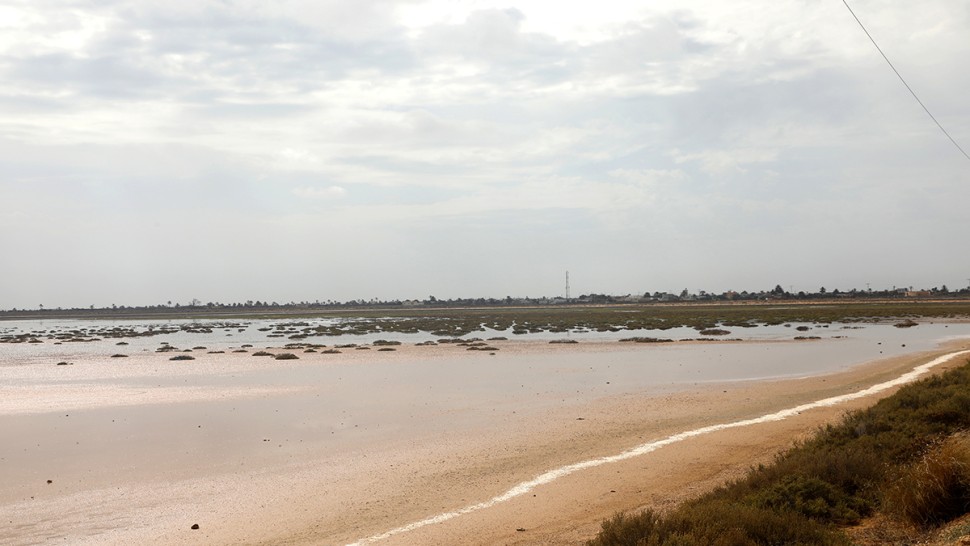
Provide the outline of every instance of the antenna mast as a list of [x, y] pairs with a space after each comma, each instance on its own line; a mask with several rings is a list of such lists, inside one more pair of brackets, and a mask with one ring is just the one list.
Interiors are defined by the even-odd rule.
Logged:
[[565, 298], [567, 301], [571, 298], [570, 297], [569, 274], [568, 269], [565, 274]]

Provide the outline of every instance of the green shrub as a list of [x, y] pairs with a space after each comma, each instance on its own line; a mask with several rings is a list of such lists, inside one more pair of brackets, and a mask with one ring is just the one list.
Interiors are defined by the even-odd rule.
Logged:
[[751, 497], [751, 501], [755, 506], [772, 510], [796, 512], [811, 519], [841, 523], [856, 523], [860, 518], [860, 512], [867, 512], [870, 507], [864, 500], [855, 497], [832, 484], [819, 478], [802, 475], [789, 475]]
[[684, 505], [666, 517], [649, 510], [631, 516], [619, 514], [604, 522], [599, 535], [587, 543], [588, 546], [647, 546], [770, 545], [775, 544], [798, 545], [838, 545], [847, 543], [842, 536], [830, 532], [822, 525], [789, 512], [779, 511], [732, 503], [714, 499], [706, 498]]
[[662, 520], [660, 516], [651, 510], [647, 510], [634, 515], [629, 515], [622, 513], [618, 513], [608, 520], [602, 522], [600, 532], [595, 539], [587, 542], [587, 546], [637, 546], [646, 542], [640, 542], [656, 536], [661, 525]]

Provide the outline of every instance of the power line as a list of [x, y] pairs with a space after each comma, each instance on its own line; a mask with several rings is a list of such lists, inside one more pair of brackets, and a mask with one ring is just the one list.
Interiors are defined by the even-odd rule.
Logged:
[[970, 156], [945, 129], [925, 105], [903, 77], [877, 43], [861, 21], [849, 5], [847, 0], [842, 0], [847, 9], [888, 64], [903, 84], [927, 114], [959, 151], [970, 161]]

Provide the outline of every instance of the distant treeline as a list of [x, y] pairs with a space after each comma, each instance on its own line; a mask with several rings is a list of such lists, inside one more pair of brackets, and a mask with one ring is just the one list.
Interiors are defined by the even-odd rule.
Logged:
[[687, 288], [679, 293], [657, 292], [640, 294], [612, 295], [591, 293], [569, 298], [559, 296], [545, 297], [465, 298], [439, 299], [432, 295], [422, 300], [391, 300], [371, 299], [287, 302], [249, 300], [235, 303], [205, 302], [195, 299], [185, 303], [169, 301], [161, 304], [141, 306], [112, 305], [108, 307], [66, 308], [38, 306], [38, 308], [0, 310], [0, 318], [22, 318], [56, 316], [74, 317], [109, 316], [141, 316], [251, 314], [291, 314], [305, 312], [315, 313], [320, 312], [359, 309], [392, 309], [430, 307], [434, 308], [586, 305], [610, 305], [689, 302], [753, 302], [758, 301], [885, 300], [930, 299], [951, 300], [970, 299], [970, 287], [952, 291], [946, 286], [915, 290], [911, 287], [893, 288], [889, 290], [852, 289], [848, 291], [828, 290], [823, 286], [817, 292], [787, 291], [779, 284], [770, 290], [753, 292], [748, 291], [713, 293], [702, 290], [692, 293]]

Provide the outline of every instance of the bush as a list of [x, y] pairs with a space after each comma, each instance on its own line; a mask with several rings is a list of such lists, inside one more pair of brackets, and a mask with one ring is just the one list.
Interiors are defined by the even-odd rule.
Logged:
[[841, 536], [829, 533], [824, 526], [793, 513], [777, 511], [704, 498], [681, 507], [665, 517], [649, 510], [630, 516], [619, 514], [604, 522], [599, 535], [586, 546], [683, 546], [783, 544], [790, 545], [835, 545], [848, 543]]
[[789, 475], [753, 496], [751, 500], [754, 505], [760, 508], [798, 513], [810, 519], [843, 523], [856, 523], [860, 518], [860, 511], [868, 511], [869, 506], [862, 500], [854, 497], [832, 484], [819, 478], [802, 475]]
[[627, 515], [623, 513], [618, 513], [610, 519], [602, 522], [600, 532], [595, 539], [587, 542], [587, 546], [636, 546], [641, 543], [640, 541], [656, 535], [662, 522], [661, 517], [650, 509], [634, 515]]
[[970, 436], [964, 433], [952, 436], [940, 444], [933, 447], [918, 461], [899, 470], [896, 480], [887, 489], [884, 502], [887, 510], [906, 522], [921, 528], [947, 521], [970, 511]]

